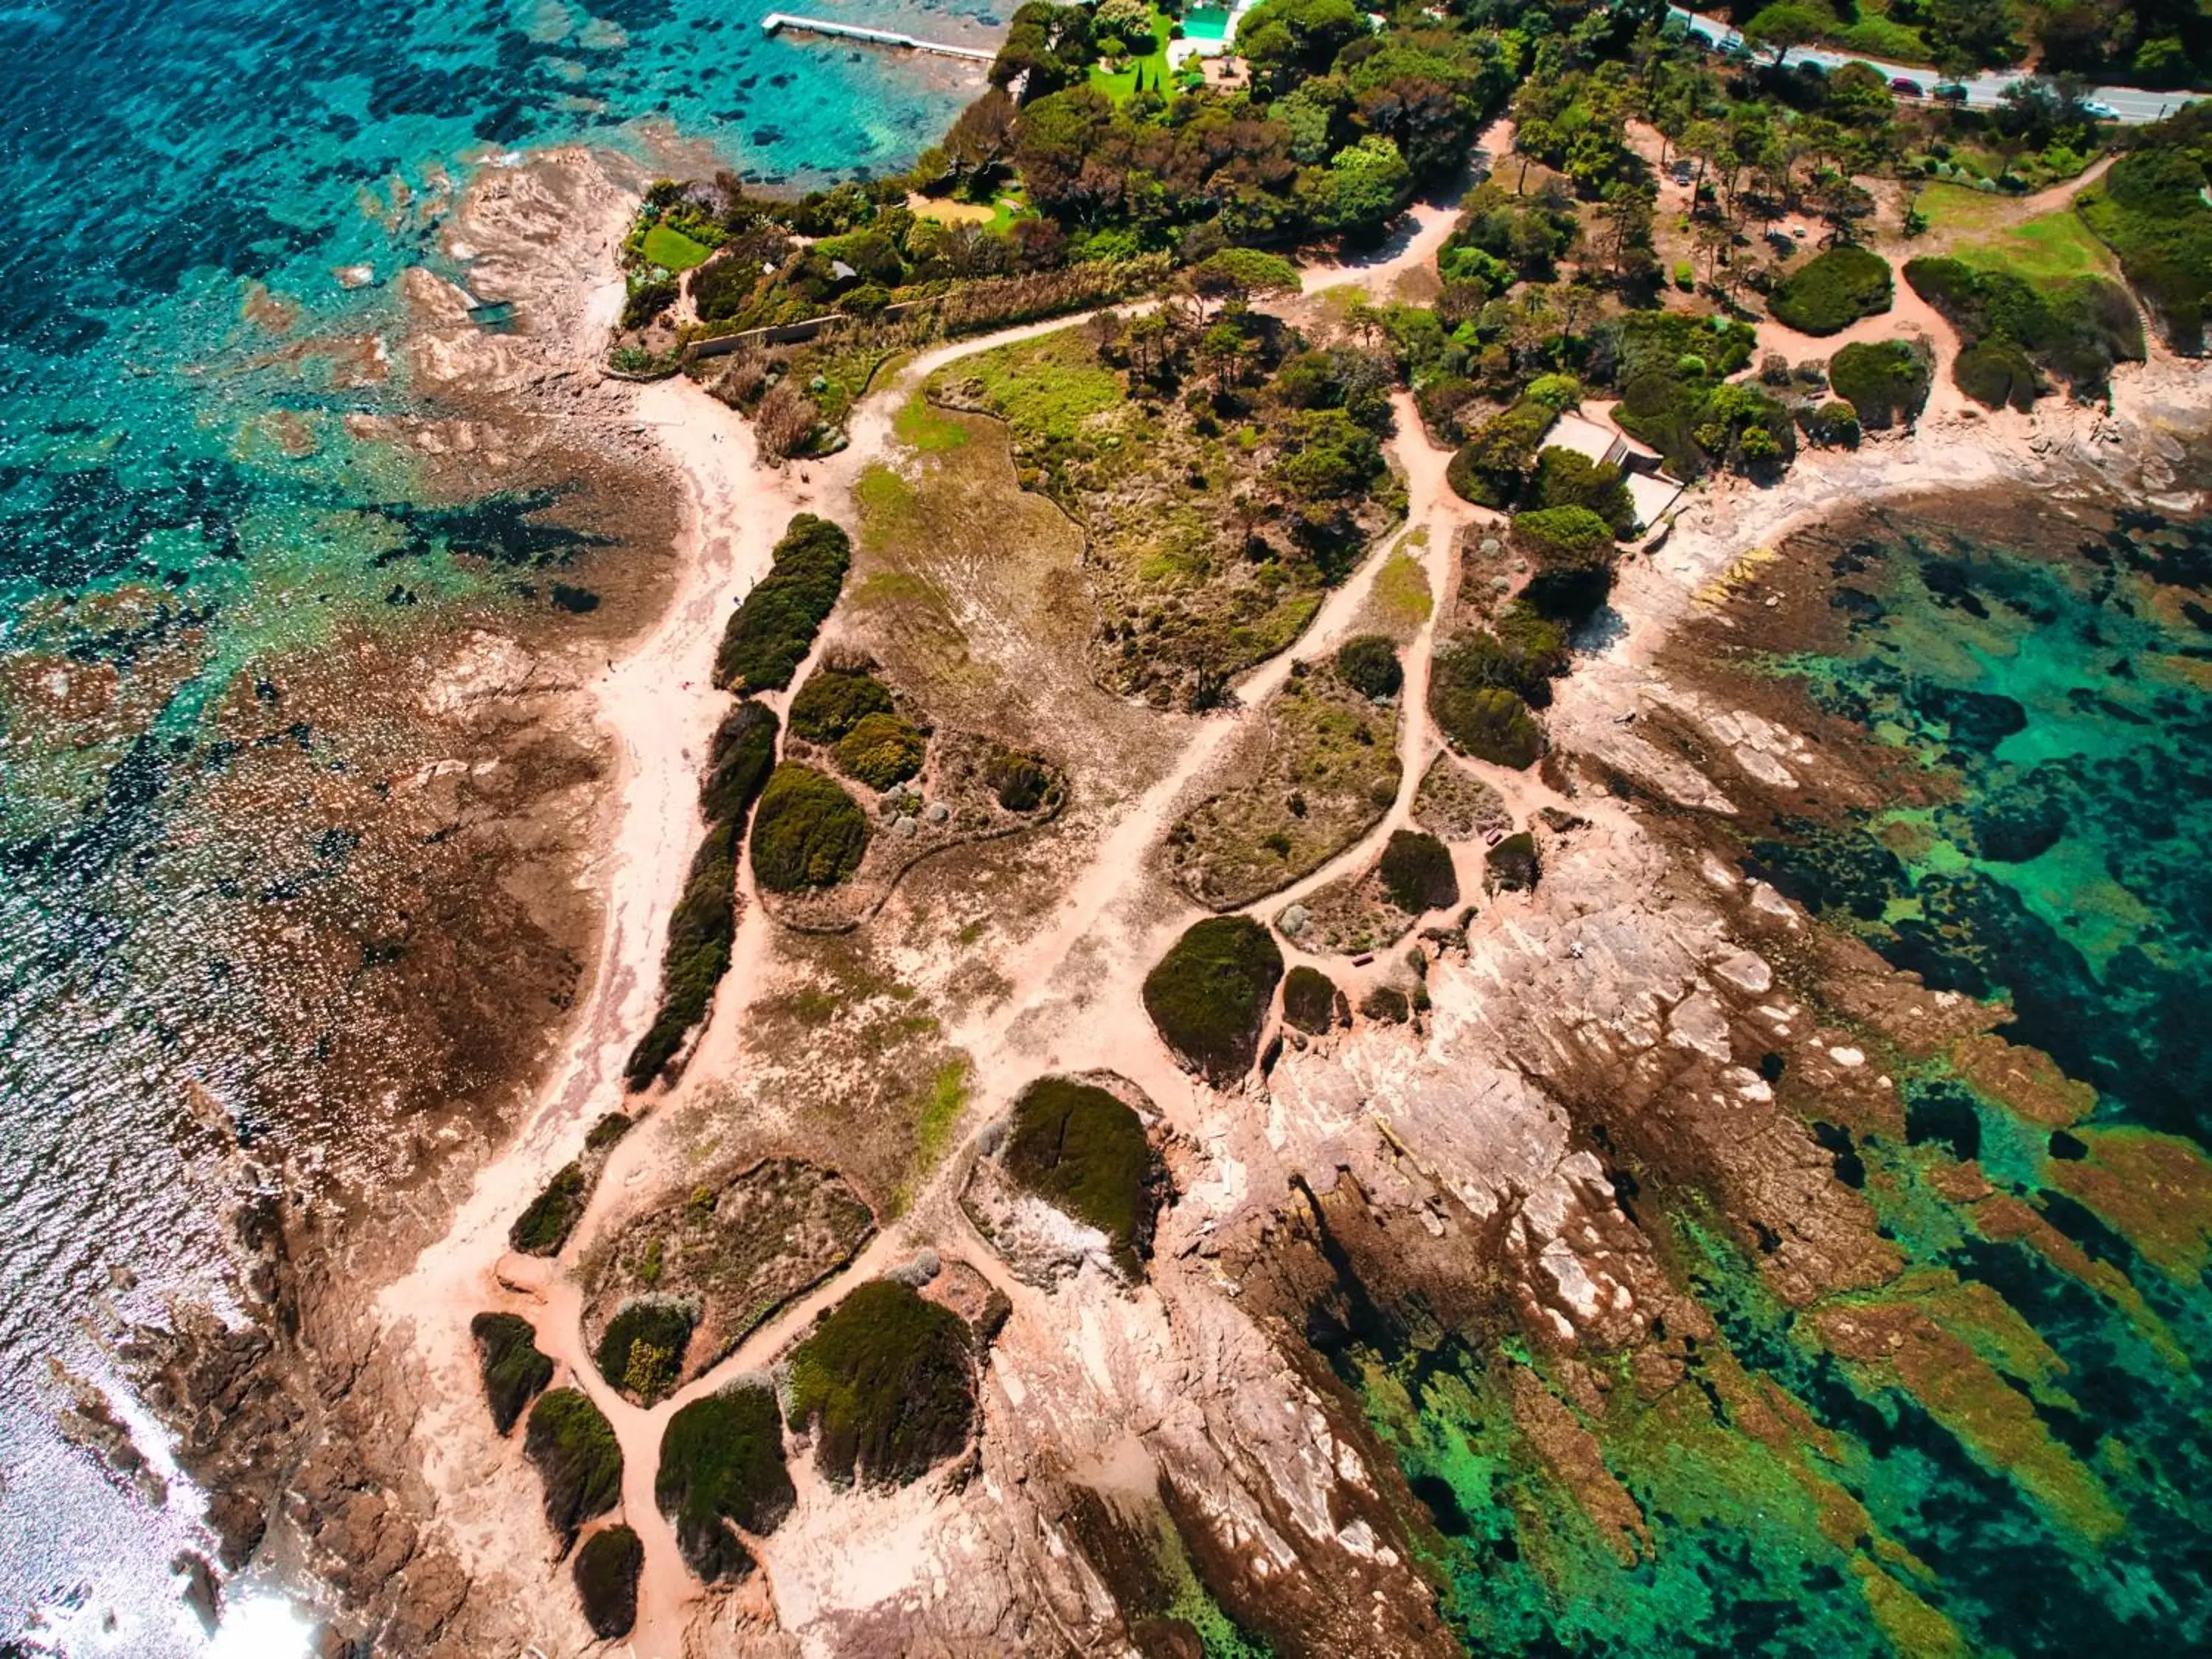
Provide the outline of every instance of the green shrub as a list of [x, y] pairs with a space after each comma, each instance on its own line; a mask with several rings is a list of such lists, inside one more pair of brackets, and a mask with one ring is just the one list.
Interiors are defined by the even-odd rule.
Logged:
[[643, 1090], [659, 1076], [690, 1031], [704, 1018], [717, 985], [728, 967], [735, 926], [736, 848], [744, 827], [741, 817], [713, 824], [696, 852], [684, 890], [672, 915], [662, 966], [662, 1000], [654, 1022], [631, 1052], [624, 1072], [629, 1088]]
[[2079, 400], [2105, 395], [2114, 362], [2141, 360], [2144, 350], [2139, 319], [2127, 295], [2103, 278], [2087, 276], [2031, 283], [2008, 271], [1985, 270], [1949, 258], [1917, 258], [1905, 266], [1906, 281], [1960, 331], [1963, 349], [1954, 364], [1954, 377], [1963, 391], [1990, 407], [2031, 407], [2044, 370], [2064, 381]]
[[850, 540], [840, 526], [808, 513], [796, 515], [774, 551], [771, 569], [745, 597], [728, 623], [717, 656], [714, 677], [717, 686], [738, 691], [783, 689], [811, 647], [817, 632], [834, 608], [850, 562]]
[[1816, 406], [1808, 406], [1800, 411], [1800, 423], [1811, 442], [1827, 447], [1856, 447], [1862, 440], [1861, 422], [1852, 404], [1832, 398]]
[[1486, 856], [1486, 884], [1490, 892], [1529, 890], [1535, 887], [1540, 873], [1538, 850], [1532, 833], [1522, 831], [1505, 837], [1489, 849]]
[[1538, 567], [1523, 590], [1526, 605], [1543, 615], [1575, 620], [1595, 612], [1603, 603], [1611, 584], [1614, 549], [1612, 527], [1587, 507], [1548, 507], [1516, 514], [1511, 522], [1511, 542]]
[[1930, 373], [1928, 356], [1919, 349], [1903, 341], [1849, 344], [1838, 350], [1828, 365], [1832, 388], [1856, 414], [1856, 427], [1881, 431], [1896, 424], [1910, 424], [1924, 407], [1929, 387]]
[[530, 1413], [525, 1435], [525, 1455], [538, 1471], [544, 1486], [546, 1517], [565, 1548], [572, 1545], [583, 1522], [612, 1509], [620, 1499], [623, 1462], [620, 1447], [610, 1422], [586, 1395], [574, 1389], [559, 1389], [541, 1395]]
[[1953, 378], [1960, 389], [1974, 400], [1993, 410], [2009, 406], [2023, 411], [2031, 410], [2043, 388], [2043, 380], [2031, 358], [2014, 341], [2000, 338], [1963, 347], [1954, 362]]
[[600, 1639], [614, 1639], [628, 1634], [635, 1626], [638, 1587], [643, 1563], [643, 1545], [635, 1532], [626, 1525], [615, 1525], [595, 1533], [585, 1540], [574, 1562], [574, 1577], [587, 1623]]
[[985, 781], [1003, 809], [1025, 814], [1057, 801], [1060, 786], [1054, 772], [1038, 757], [995, 745], [985, 764]]
[[724, 718], [715, 732], [710, 745], [708, 771], [701, 788], [702, 813], [710, 824], [740, 819], [750, 811], [774, 764], [778, 727], [775, 714], [763, 704], [747, 699]]
[[2176, 351], [2191, 355], [2203, 349], [2205, 305], [2212, 292], [2212, 204], [2205, 198], [2207, 174], [2201, 115], [2162, 124], [2134, 136], [2136, 151], [2118, 160], [2096, 186], [2080, 193], [2075, 207], [2094, 233], [2114, 250], [2129, 280], [2136, 285]]
[[1018, 1184], [1106, 1235], [1113, 1256], [1126, 1272], [1135, 1273], [1152, 1238], [1156, 1163], [1142, 1123], [1133, 1110], [1104, 1089], [1068, 1078], [1046, 1078], [1030, 1085], [1016, 1103], [1004, 1156], [1004, 1169]]
[[1535, 459], [1537, 445], [1555, 418], [1554, 410], [1534, 400], [1524, 399], [1486, 422], [1454, 456], [1447, 469], [1447, 482], [1465, 501], [1503, 510], [1516, 498], [1525, 475]]
[[674, 1297], [637, 1298], [623, 1305], [610, 1322], [598, 1346], [595, 1359], [602, 1376], [614, 1386], [649, 1406], [672, 1392], [680, 1379], [684, 1354], [697, 1316], [694, 1306]]
[[842, 787], [820, 771], [793, 763], [782, 763], [773, 772], [756, 811], [751, 844], [754, 872], [760, 884], [771, 890], [788, 892], [830, 885], [846, 878], [858, 866], [866, 850], [870, 830], [860, 808]]
[[915, 776], [921, 770], [927, 751], [927, 738], [920, 728], [896, 714], [878, 713], [864, 715], [837, 744], [836, 752], [839, 767], [849, 775], [878, 791], [886, 790]]
[[895, 713], [895, 702], [889, 688], [867, 673], [824, 669], [809, 677], [793, 698], [787, 713], [792, 734], [816, 744], [834, 744], [849, 732], [859, 721], [869, 714]]
[[744, 1577], [753, 1567], [750, 1554], [725, 1522], [732, 1522], [757, 1537], [772, 1534], [795, 1505], [796, 1493], [784, 1460], [781, 1424], [775, 1393], [768, 1387], [741, 1384], [687, 1404], [672, 1417], [664, 1432], [654, 1487], [656, 1504], [672, 1522], [686, 1563], [704, 1583], [715, 1583]]
[[1170, 1048], [1217, 1085], [1232, 1085], [1251, 1069], [1276, 984], [1284, 971], [1281, 955], [1267, 929], [1245, 916], [1223, 916], [1203, 920], [1188, 929], [1145, 979], [1142, 998], [1148, 1014]]
[[1367, 1018], [1382, 1024], [1405, 1024], [1411, 1018], [1411, 1004], [1406, 994], [1395, 987], [1378, 986], [1372, 988], [1361, 1001], [1359, 1012]]
[[794, 1428], [814, 1431], [817, 1468], [836, 1484], [904, 1485], [966, 1445], [975, 1411], [968, 1328], [958, 1316], [896, 1280], [878, 1279], [855, 1288], [824, 1318], [790, 1358], [790, 1401]]
[[1672, 269], [1672, 276], [1674, 287], [1680, 291], [1686, 293], [1693, 292], [1695, 288], [1694, 268], [1689, 261], [1676, 261]]
[[1541, 450], [1528, 502], [1532, 507], [1542, 509], [1576, 507], [1589, 510], [1605, 521], [1616, 539], [1633, 534], [1638, 520], [1633, 499], [1620, 467], [1595, 461], [1578, 452], [1552, 445]]
[[1339, 647], [1334, 658], [1336, 672], [1347, 685], [1368, 698], [1377, 701], [1395, 696], [1403, 684], [1403, 672], [1394, 641], [1383, 635], [1362, 635], [1347, 639]]
[[586, 1152], [604, 1152], [618, 1143], [634, 1126], [634, 1120], [622, 1112], [611, 1112], [602, 1115], [587, 1133], [585, 1143]]
[[1521, 770], [1534, 763], [1542, 752], [1542, 732], [1522, 698], [1510, 689], [1461, 687], [1439, 679], [1431, 684], [1431, 711], [1438, 728], [1455, 748], [1472, 757]]
[[534, 1327], [527, 1320], [513, 1314], [483, 1312], [471, 1319], [471, 1332], [478, 1352], [481, 1374], [496, 1431], [503, 1436], [509, 1432], [529, 1401], [550, 1384], [554, 1373], [554, 1363], [536, 1347]]
[[1425, 833], [1401, 829], [1392, 833], [1381, 858], [1377, 871], [1384, 891], [1397, 908], [1416, 915], [1457, 903], [1459, 891], [1450, 851], [1439, 838]]
[[1889, 311], [1893, 301], [1893, 281], [1889, 262], [1868, 250], [1845, 245], [1820, 252], [1778, 285], [1769, 296], [1769, 309], [1776, 320], [1802, 333], [1821, 336], [1839, 332], [1857, 320]]
[[1327, 974], [1307, 964], [1291, 966], [1283, 982], [1283, 1016], [1288, 1024], [1310, 1035], [1322, 1035], [1345, 1021], [1349, 1012], [1343, 994]]
[[511, 1249], [521, 1254], [549, 1257], [557, 1255], [580, 1220], [589, 1194], [589, 1183], [580, 1164], [573, 1162], [562, 1167], [511, 1226], [508, 1237]]

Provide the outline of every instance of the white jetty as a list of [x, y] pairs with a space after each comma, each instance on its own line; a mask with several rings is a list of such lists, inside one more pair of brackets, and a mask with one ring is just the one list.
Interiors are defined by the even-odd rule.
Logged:
[[885, 29], [773, 12], [761, 21], [763, 32], [771, 35], [787, 29], [866, 41], [890, 47], [943, 55], [988, 64], [996, 60], [994, 51], [932, 41]]

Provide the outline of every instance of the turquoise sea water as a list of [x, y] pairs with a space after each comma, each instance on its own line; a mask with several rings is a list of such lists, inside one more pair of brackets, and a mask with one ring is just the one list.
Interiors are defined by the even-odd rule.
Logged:
[[[282, 802], [242, 815], [225, 791], [228, 751], [210, 739], [210, 710], [256, 693], [256, 665], [362, 622], [403, 630], [485, 586], [488, 562], [457, 551], [456, 519], [416, 514], [406, 465], [346, 437], [340, 416], [406, 406], [395, 276], [410, 263], [434, 264], [441, 205], [478, 168], [532, 146], [580, 137], [649, 155], [665, 141], [702, 143], [751, 179], [793, 185], [903, 167], [981, 85], [975, 67], [760, 33], [765, 0], [534, 0], [395, 4], [388, 0], [92, 0], [0, 9], [0, 1644], [35, 1613], [70, 1652], [156, 1656], [202, 1645], [167, 1571], [172, 1553], [192, 1541], [188, 1492], [160, 1512], [56, 1435], [48, 1355], [97, 1378], [111, 1370], [78, 1322], [107, 1297], [126, 1318], [151, 1315], [172, 1288], [221, 1297], [222, 1246], [186, 1154], [185, 1085], [199, 1083], [267, 1150], [320, 1166], [374, 1170], [380, 1126], [318, 1118], [319, 1058], [267, 1041], [259, 1002], [283, 975], [257, 955], [304, 886], [373, 885], [341, 837], [308, 836]], [[858, 0], [836, 15], [987, 45], [1000, 24], [983, 1]], [[286, 338], [377, 339], [392, 373], [377, 378], [373, 357], [273, 356], [246, 309], [264, 294], [301, 313]], [[320, 768], [340, 769], [389, 735], [336, 727], [290, 734]], [[370, 268], [368, 286], [347, 288], [336, 271]]]
[[[2212, 932], [2212, 525], [2130, 513], [2109, 533], [2056, 516], [2011, 537], [1981, 528], [1972, 501], [1911, 520], [1866, 520], [1832, 568], [1841, 646], [1759, 664], [1863, 730], [1942, 805], [1786, 821], [1749, 848], [1750, 866], [1930, 986], [2009, 1008], [2001, 1035], [2051, 1057], [2072, 1088], [2063, 1108], [2024, 1106], [1948, 1051], [1901, 1059], [1902, 1133], [1768, 1073], [1907, 1263], [1898, 1285], [1810, 1310], [1784, 1307], [1720, 1218], [1695, 1194], [1644, 1192], [1637, 1213], [1719, 1332], [1693, 1346], [1687, 1382], [1650, 1402], [1620, 1370], [1601, 1410], [1576, 1407], [1650, 1530], [1630, 1547], [1596, 1527], [1519, 1432], [1509, 1379], [1533, 1370], [1565, 1401], [1559, 1370], [1531, 1354], [1358, 1340], [1334, 1355], [1443, 1531], [1449, 1618], [1474, 1651], [1585, 1655], [2170, 1655], [2212, 1645], [2212, 1300], [2203, 1279], [2212, 1246], [2212, 1025], [2204, 1014]], [[1894, 1321], [1897, 1345], [1839, 1352], [1832, 1316]]]

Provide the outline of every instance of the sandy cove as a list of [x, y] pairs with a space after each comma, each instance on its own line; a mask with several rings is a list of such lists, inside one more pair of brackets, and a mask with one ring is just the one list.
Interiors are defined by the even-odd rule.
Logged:
[[[849, 519], [850, 487], [864, 466], [890, 452], [893, 412], [933, 370], [956, 358], [1079, 322], [1064, 318], [937, 349], [920, 357], [855, 410], [848, 448], [830, 459], [781, 470], [763, 464], [744, 422], [684, 380], [641, 388], [634, 406], [684, 477], [689, 501], [678, 589], [664, 621], [593, 684], [598, 716], [618, 759], [615, 826], [601, 871], [608, 917], [592, 982], [545, 1092], [506, 1152], [484, 1170], [449, 1233], [379, 1299], [391, 1325], [411, 1322], [414, 1346], [439, 1388], [417, 1440], [462, 1553], [529, 1582], [546, 1576], [544, 1545], [517, 1542], [514, 1504], [535, 1510], [536, 1490], [514, 1446], [487, 1437], [467, 1320], [486, 1306], [526, 1306], [538, 1319], [540, 1345], [610, 1417], [625, 1451], [623, 1516], [645, 1541], [647, 1565], [632, 1649], [643, 1659], [679, 1655], [689, 1608], [705, 1594], [683, 1565], [651, 1493], [661, 1427], [678, 1406], [770, 1359], [848, 1286], [907, 1257], [920, 1242], [968, 1238], [951, 1197], [968, 1158], [952, 1154], [902, 1221], [885, 1230], [845, 1271], [787, 1309], [708, 1373], [651, 1411], [632, 1406], [602, 1382], [582, 1346], [580, 1291], [551, 1266], [506, 1256], [506, 1228], [604, 1112], [624, 1107], [621, 1064], [652, 1012], [665, 928], [699, 833], [695, 799], [702, 748], [728, 702], [708, 680], [722, 617], [766, 568], [772, 544], [794, 511]], [[1556, 732], [1601, 748], [1670, 625], [1704, 584], [1746, 550], [1769, 544], [1837, 507], [1887, 495], [2046, 477], [2062, 454], [2111, 448], [2113, 429], [2154, 434], [2202, 388], [2170, 361], [2116, 376], [2116, 429], [2092, 410], [1981, 418], [1935, 410], [1917, 431], [1849, 452], [1810, 452], [1771, 490], [1729, 482], [1692, 499], [1659, 551], [1626, 564], [1615, 601], [1626, 626], [1610, 647], [1580, 664], [1554, 717]], [[1243, 723], [1234, 717], [1204, 720], [1170, 774], [1125, 806], [1054, 913], [1006, 965], [1013, 989], [985, 1018], [951, 1034], [976, 1066], [968, 1129], [1039, 1070], [1110, 1064], [1144, 1086], [1178, 1127], [1188, 1124], [1198, 1085], [1173, 1066], [1145, 1021], [1136, 992], [1143, 970], [1197, 908], [1162, 917], [1137, 904], [1146, 854]], [[761, 905], [744, 904], [732, 964], [684, 1081], [649, 1103], [663, 1110], [737, 1062], [744, 1011], [763, 988], [772, 930]], [[1403, 397], [1393, 453], [1408, 480], [1411, 521], [1430, 530], [1424, 565], [1438, 602], [1446, 601], [1455, 532], [1491, 516], [1457, 502], [1443, 485], [1443, 452], [1431, 447]], [[1248, 672], [1236, 690], [1249, 711], [1279, 687], [1295, 654], [1310, 656], [1349, 629], [1400, 526], [1380, 541], [1295, 648]], [[1410, 678], [1400, 738], [1406, 767], [1397, 802], [1371, 835], [1263, 908], [1359, 866], [1405, 816], [1436, 740]], [[1421, 215], [1405, 241], [1374, 264], [1316, 274], [1310, 289], [1359, 283], [1378, 295], [1432, 257], [1452, 217], [1440, 209]], [[568, 1266], [646, 1170], [647, 1135], [619, 1147], [561, 1264]], [[1097, 1000], [1074, 1026], [1040, 1018], [1077, 951]], [[1432, 616], [1416, 645], [1420, 659], [1437, 624]], [[765, 1574], [740, 1594], [769, 1594]]]

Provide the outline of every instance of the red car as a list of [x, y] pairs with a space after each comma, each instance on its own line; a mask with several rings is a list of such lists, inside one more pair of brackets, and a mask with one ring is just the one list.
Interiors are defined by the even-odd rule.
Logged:
[[1902, 76], [1893, 79], [1890, 84], [1890, 89], [1898, 95], [1916, 99], [1923, 96], [1923, 89], [1917, 82]]

